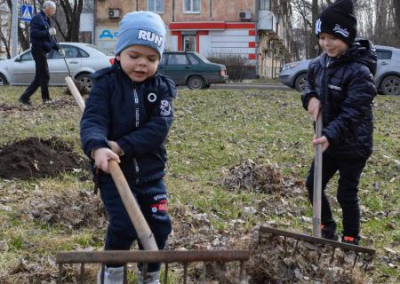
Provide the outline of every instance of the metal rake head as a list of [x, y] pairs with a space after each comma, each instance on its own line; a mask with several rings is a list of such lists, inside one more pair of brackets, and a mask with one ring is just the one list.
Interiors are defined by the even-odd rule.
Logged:
[[[219, 250], [217, 251], [110, 251], [88, 252], [83, 251], [79, 252], [61, 252], [57, 254], [56, 261], [59, 267], [59, 271], [58, 284], [62, 283], [63, 279], [63, 264], [80, 264], [80, 270], [79, 283], [85, 283], [85, 264], [94, 263], [101, 263], [104, 270], [104, 264], [117, 264], [124, 263], [124, 283], [127, 283], [127, 272], [126, 265], [129, 263], [144, 263], [142, 274], [145, 279], [148, 263], [165, 263], [164, 276], [164, 284], [168, 282], [169, 263], [181, 263], [183, 266], [183, 278], [182, 283], [186, 284], [188, 280], [188, 264], [195, 262], [205, 262], [203, 263], [213, 262], [215, 267], [222, 263], [238, 261], [241, 265], [238, 273], [238, 283], [244, 283], [244, 262], [248, 260], [251, 252], [242, 250]], [[206, 283], [206, 265], [204, 265], [202, 278], [200, 283]], [[225, 283], [224, 277], [219, 273], [218, 277], [220, 283]], [[102, 278], [104, 282], [104, 273], [102, 273]]]

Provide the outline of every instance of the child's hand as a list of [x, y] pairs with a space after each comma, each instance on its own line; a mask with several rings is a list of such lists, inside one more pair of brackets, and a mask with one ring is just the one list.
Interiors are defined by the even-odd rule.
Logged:
[[308, 105], [308, 112], [312, 115], [313, 121], [316, 121], [317, 119], [320, 108], [320, 102], [318, 98], [312, 97], [309, 102]]
[[324, 152], [329, 146], [330, 145], [328, 139], [324, 136], [323, 136], [319, 138], [314, 137], [313, 141], [313, 145], [314, 147], [319, 144], [322, 144], [322, 152]]
[[109, 173], [109, 160], [114, 160], [119, 163], [120, 161], [119, 156], [111, 150], [107, 148], [99, 148], [95, 150], [93, 154], [93, 159], [94, 157], [96, 167], [107, 173]]
[[123, 151], [120, 147], [117, 142], [113, 141], [110, 141], [109, 139], [108, 143], [111, 148], [112, 151], [118, 155], [121, 156], [123, 155]]

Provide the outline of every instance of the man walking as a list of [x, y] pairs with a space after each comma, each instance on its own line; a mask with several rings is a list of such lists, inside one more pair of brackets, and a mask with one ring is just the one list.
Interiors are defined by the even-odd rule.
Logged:
[[58, 44], [54, 38], [56, 31], [54, 27], [51, 27], [50, 17], [53, 16], [56, 10], [56, 6], [54, 2], [50, 1], [45, 1], [42, 6], [42, 10], [32, 18], [30, 36], [32, 46], [31, 51], [35, 64], [36, 70], [34, 80], [20, 97], [18, 101], [26, 105], [31, 105], [30, 98], [40, 86], [43, 103], [49, 102], [50, 100], [48, 85], [50, 78], [46, 54], [50, 52], [52, 49], [59, 50]]

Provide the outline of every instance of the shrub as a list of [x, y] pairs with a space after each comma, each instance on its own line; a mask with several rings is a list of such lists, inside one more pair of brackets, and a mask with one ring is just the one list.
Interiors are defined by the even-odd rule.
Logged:
[[206, 58], [214, 63], [222, 64], [226, 66], [228, 75], [230, 80], [242, 82], [241, 81], [246, 78], [250, 78], [255, 76], [255, 67], [249, 64], [249, 60], [239, 55], [231, 54], [212, 54]]

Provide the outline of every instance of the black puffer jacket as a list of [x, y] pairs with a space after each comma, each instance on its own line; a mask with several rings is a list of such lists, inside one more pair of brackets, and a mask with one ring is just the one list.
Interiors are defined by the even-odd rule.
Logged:
[[311, 62], [308, 69], [306, 89], [302, 96], [303, 107], [307, 109], [309, 101], [312, 97], [318, 98], [321, 103], [323, 118], [323, 135], [326, 136], [330, 144], [326, 154], [350, 158], [355, 157], [367, 158], [371, 155], [373, 147], [373, 120], [372, 107], [373, 99], [376, 94], [376, 88], [373, 79], [376, 69], [377, 59], [375, 50], [370, 42], [366, 40], [361, 40], [355, 42], [344, 55], [334, 58], [329, 58], [325, 52]]
[[[140, 184], [163, 178], [166, 159], [166, 152], [164, 144], [173, 121], [174, 117], [172, 102], [177, 93], [175, 83], [166, 76], [157, 74], [140, 83], [135, 83], [125, 74], [117, 61], [113, 66], [98, 71], [93, 77], [96, 82], [86, 102], [86, 106], [81, 121], [81, 141], [85, 154], [90, 158], [92, 150], [103, 147], [109, 147], [107, 140], [116, 141], [123, 151], [120, 166], [126, 177]], [[111, 181], [111, 176], [101, 172], [100, 181]]]
[[52, 49], [59, 50], [59, 47], [53, 36], [50, 36], [49, 31], [51, 27], [51, 22], [49, 17], [42, 11], [41, 11], [32, 18], [30, 26], [31, 30], [30, 35], [31, 42], [33, 46], [42, 48], [47, 53], [51, 51]]

